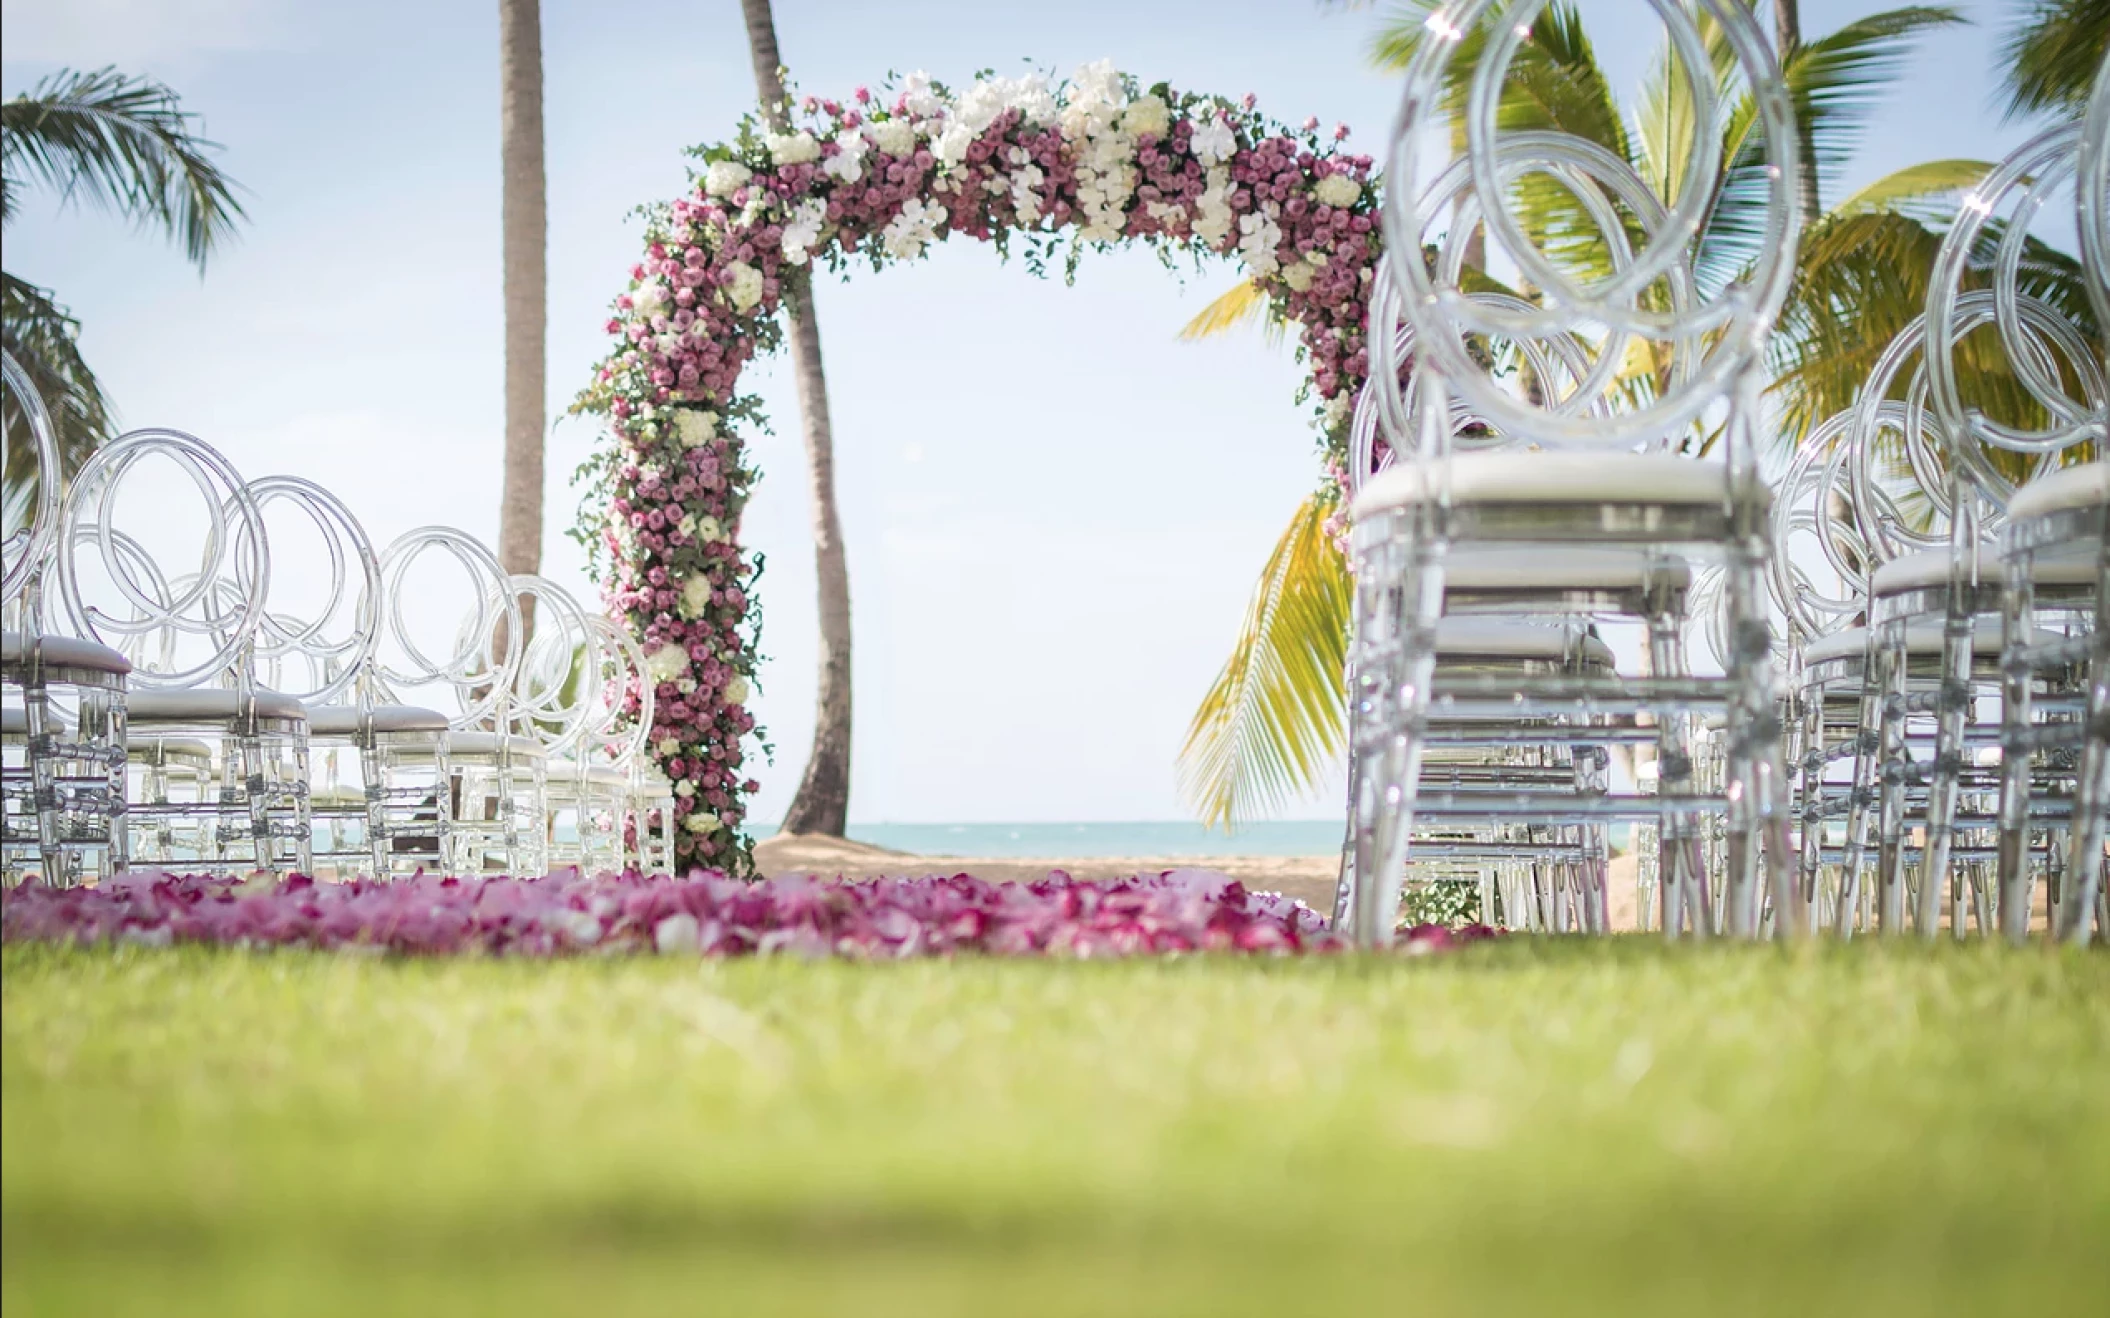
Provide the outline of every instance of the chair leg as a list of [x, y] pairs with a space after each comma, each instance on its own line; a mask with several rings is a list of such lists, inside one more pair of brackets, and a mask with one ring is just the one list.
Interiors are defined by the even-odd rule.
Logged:
[[1879, 777], [1878, 929], [1887, 935], [1902, 932], [1904, 919], [1903, 864], [1903, 827], [1907, 786], [1905, 741], [1907, 673], [1902, 630], [1893, 628], [1873, 641], [1878, 676], [1876, 690], [1881, 706]]
[[1435, 662], [1435, 623], [1441, 612], [1442, 586], [1441, 548], [1410, 539], [1394, 542], [1398, 572], [1389, 574], [1383, 561], [1367, 566], [1360, 585], [1355, 740], [1364, 762], [1356, 798], [1358, 887], [1351, 925], [1357, 944], [1370, 949], [1388, 946], [1394, 935], [1422, 758], [1429, 683]]
[[2103, 923], [2110, 930], [2098, 898], [2104, 891], [2104, 849], [2106, 816], [2110, 816], [2110, 551], [2106, 551], [2100, 564], [2092, 647], [2087, 677], [2087, 707], [2079, 776], [2075, 792], [2067, 891], [2060, 909], [2057, 936], [2063, 942], [2084, 946], [2090, 941], [2092, 924]]
[[2002, 726], [2002, 770], [1999, 806], [1998, 878], [2000, 931], [2012, 943], [2027, 941], [2033, 902], [2033, 877], [2030, 867], [2029, 789], [2033, 755], [2029, 744], [2034, 675], [2019, 654], [2026, 646], [2033, 626], [2033, 574], [2029, 557], [2020, 556], [2008, 565], [2003, 601]]
[[[1697, 859], [1693, 816], [1687, 811], [1664, 811], [1658, 826], [1659, 903], [1661, 932], [1667, 940], [1681, 937], [1689, 913], [1696, 924], [1700, 923], [1696, 906], [1689, 912], [1693, 887], [1705, 881], [1690, 865]], [[1669, 798], [1692, 796], [1694, 765], [1690, 744], [1688, 715], [1667, 707], [1657, 711], [1658, 793]], [[1661, 611], [1652, 613], [1647, 622], [1651, 674], [1661, 679], [1687, 675], [1680, 617]]]
[[1962, 768], [1964, 728], [1975, 691], [1971, 682], [1973, 620], [1969, 613], [1952, 606], [1945, 618], [1940, 684], [1936, 694], [1937, 724], [1936, 743], [1929, 781], [1925, 841], [1916, 915], [1917, 930], [1923, 939], [1932, 939], [1938, 934], [1942, 896], [1953, 889], [1950, 867]]
[[[59, 795], [54, 761], [58, 737], [53, 727], [47, 689], [40, 680], [24, 684], [27, 749], [43, 884], [50, 888], [65, 884], [65, 865], [61, 833]], [[35, 666], [36, 656], [30, 656], [31, 665]]]

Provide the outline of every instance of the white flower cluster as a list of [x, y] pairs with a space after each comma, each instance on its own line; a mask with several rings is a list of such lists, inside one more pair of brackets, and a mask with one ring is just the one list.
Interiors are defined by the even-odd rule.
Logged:
[[904, 82], [902, 100], [908, 113], [916, 117], [929, 118], [941, 115], [945, 109], [945, 104], [934, 88], [928, 74], [921, 69], [908, 75]]
[[1273, 273], [1279, 266], [1276, 252], [1281, 240], [1281, 229], [1272, 217], [1263, 212], [1250, 212], [1238, 218], [1239, 239], [1237, 249], [1251, 276], [1258, 278]]
[[844, 129], [834, 139], [839, 149], [838, 154], [825, 160], [821, 166], [824, 173], [847, 184], [858, 183], [863, 175], [863, 162], [871, 147], [862, 132], [857, 129]]
[[663, 644], [646, 656], [646, 674], [657, 684], [676, 680], [687, 673], [689, 665], [688, 655], [679, 645]]
[[955, 166], [965, 160], [967, 147], [1007, 111], [1016, 109], [1027, 124], [1040, 125], [1055, 120], [1057, 104], [1046, 74], [1033, 73], [1017, 78], [981, 78], [961, 96], [940, 133], [933, 140], [933, 153], [944, 163]]
[[1042, 212], [1043, 200], [1037, 190], [1045, 180], [1045, 171], [1035, 164], [1031, 155], [1023, 147], [1012, 147], [1009, 152], [1010, 176], [1009, 194], [1021, 225], [1030, 226], [1037, 222]]
[[1127, 102], [1125, 89], [1111, 62], [1103, 60], [1081, 67], [1074, 77], [1062, 119], [1064, 135], [1078, 147], [1077, 178], [1083, 222], [1079, 236], [1080, 241], [1107, 241], [1119, 238], [1124, 224], [1123, 212], [1134, 191], [1136, 175], [1133, 163], [1135, 156], [1134, 136], [1122, 127]]
[[730, 279], [724, 290], [728, 299], [735, 310], [743, 313], [758, 305], [764, 290], [764, 278], [761, 271], [743, 262], [735, 262], [729, 267]]
[[684, 448], [698, 448], [715, 436], [716, 413], [689, 408], [675, 410], [673, 422], [676, 437]]
[[751, 693], [750, 686], [746, 678], [736, 675], [723, 690], [723, 700], [730, 705], [740, 706], [746, 703]]
[[784, 259], [792, 265], [804, 265], [810, 258], [811, 249], [818, 244], [821, 231], [827, 212], [826, 203], [817, 198], [808, 198], [798, 204], [783, 227], [781, 245]]
[[692, 620], [702, 615], [711, 603], [712, 585], [707, 575], [700, 573], [689, 578], [683, 585], [680, 598], [679, 611], [683, 618]]
[[773, 163], [779, 166], [813, 162], [820, 158], [820, 144], [810, 132], [799, 131], [791, 134], [766, 134], [765, 142]]
[[1216, 164], [1208, 169], [1204, 179], [1204, 187], [1197, 200], [1197, 213], [1191, 231], [1212, 248], [1219, 248], [1232, 231], [1236, 216], [1230, 205], [1231, 182], [1228, 167]]
[[723, 160], [714, 162], [708, 167], [705, 177], [705, 189], [708, 195], [720, 198], [730, 197], [751, 179], [752, 171], [738, 161]]
[[666, 310], [668, 299], [663, 285], [657, 279], [648, 279], [642, 282], [631, 292], [632, 312], [638, 319], [647, 321]]
[[1210, 114], [1197, 121], [1190, 142], [1190, 148], [1204, 166], [1215, 166], [1229, 161], [1236, 149], [1235, 134], [1220, 115]]
[[883, 153], [896, 158], [905, 158], [914, 154], [917, 146], [917, 135], [914, 125], [904, 118], [894, 117], [870, 125], [870, 135], [873, 145]]
[[949, 212], [942, 206], [927, 203], [919, 198], [911, 198], [892, 222], [887, 225], [881, 236], [883, 249], [888, 256], [900, 259], [914, 259], [936, 238], [937, 229], [947, 220]]
[[1321, 204], [1338, 208], [1344, 208], [1354, 205], [1362, 195], [1361, 185], [1353, 178], [1343, 173], [1334, 173], [1318, 180], [1314, 190], [1315, 197]]

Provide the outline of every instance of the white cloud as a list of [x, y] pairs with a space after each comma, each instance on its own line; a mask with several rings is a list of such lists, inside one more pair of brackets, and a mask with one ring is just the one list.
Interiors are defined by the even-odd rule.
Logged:
[[67, 0], [63, 3], [15, 0], [0, 10], [7, 63], [53, 63], [93, 69], [110, 63], [130, 69], [207, 54], [283, 49], [291, 45], [290, 7], [282, 0]]

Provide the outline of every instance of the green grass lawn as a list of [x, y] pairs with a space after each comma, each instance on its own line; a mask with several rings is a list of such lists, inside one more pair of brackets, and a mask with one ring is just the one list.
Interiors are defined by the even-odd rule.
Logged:
[[4, 1305], [9, 1314], [711, 1313], [1010, 1314], [1603, 1311], [1627, 1314], [2110, 1313], [2110, 956], [1861, 945], [1800, 950], [1518, 941], [1423, 960], [813, 963], [388, 961], [344, 955], [4, 949]]

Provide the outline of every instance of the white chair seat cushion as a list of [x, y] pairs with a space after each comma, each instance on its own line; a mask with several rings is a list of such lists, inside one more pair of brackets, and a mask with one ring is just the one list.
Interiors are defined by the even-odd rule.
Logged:
[[[451, 733], [449, 739], [449, 756], [496, 756], [499, 752], [501, 735], [487, 731], [458, 730]], [[531, 739], [518, 736], [510, 736], [503, 739], [508, 743], [512, 756], [539, 759], [545, 758], [545, 751], [539, 743]]]
[[[1867, 629], [1855, 627], [1820, 638], [1803, 650], [1804, 664], [1811, 665], [1849, 656], [1859, 656], [1865, 653], [1868, 642]], [[1937, 654], [1943, 649], [1943, 625], [1937, 621], [1906, 627], [1906, 646], [1908, 654], [1919, 655]], [[1998, 657], [2003, 645], [2002, 623], [1997, 617], [1977, 620], [1973, 630], [1972, 645], [1974, 656], [1984, 658]], [[2063, 639], [2057, 634], [2038, 629], [2032, 633], [2031, 645], [2044, 645]]]
[[[373, 711], [373, 729], [378, 732], [443, 732], [450, 726], [445, 714], [421, 707], [391, 704], [376, 706]], [[351, 736], [358, 732], [359, 711], [356, 705], [325, 705], [308, 707], [311, 736]]]
[[180, 759], [210, 760], [215, 749], [207, 742], [193, 738], [156, 736], [151, 733], [128, 732], [128, 755], [133, 761], [151, 764]]
[[2073, 466], [2024, 485], [2009, 501], [2008, 515], [2011, 521], [2020, 521], [2070, 509], [2110, 504], [2110, 460]]
[[[42, 637], [41, 656], [44, 663], [116, 674], [128, 674], [132, 667], [130, 661], [120, 652], [95, 642], [64, 636], [47, 634]], [[0, 662], [10, 667], [27, 662], [28, 640], [24, 633], [9, 631], [0, 634]]]
[[[1871, 578], [1871, 589], [1875, 595], [1888, 596], [1945, 585], [1949, 579], [1951, 551], [1944, 546], [1902, 556], [1878, 568]], [[2045, 558], [2033, 563], [2032, 580], [2039, 586], [2086, 586], [2094, 580], [2095, 564], [2082, 559], [2061, 559]], [[1977, 571], [1978, 582], [1997, 586], [2003, 579], [2003, 571], [1994, 546], [1988, 545], [1981, 548]]]
[[[129, 694], [127, 701], [128, 714], [133, 724], [227, 721], [245, 715], [235, 691], [221, 688], [189, 688], [173, 690], [136, 690]], [[299, 700], [291, 696], [260, 690], [254, 694], [254, 712], [259, 717], [288, 720], [305, 720], [306, 710]]]
[[1654, 580], [1680, 587], [1690, 584], [1690, 566], [1677, 557], [1651, 557], [1644, 552], [1618, 549], [1564, 548], [1555, 553], [1539, 549], [1478, 549], [1451, 554], [1445, 564], [1446, 589], [1473, 590], [1532, 589], [1618, 590], [1638, 588]]
[[[1448, 460], [1450, 496], [1454, 503], [1529, 502], [1533, 503], [1720, 504], [1726, 493], [1726, 464], [1671, 455], [1616, 452], [1555, 452], [1505, 449], [1500, 451], [1454, 455]], [[1435, 462], [1397, 462], [1368, 481], [1352, 506], [1356, 518], [1435, 498], [1441, 483], [1440, 464]]]
[[[630, 781], [625, 773], [609, 765], [596, 763], [587, 767], [586, 776], [590, 785], [600, 788], [627, 789]], [[561, 778], [575, 783], [581, 770], [577, 760], [565, 759], [550, 762], [547, 767], [547, 775], [553, 782]]]
[[[1437, 630], [1437, 654], [1443, 660], [1483, 659], [1557, 661], [1568, 653], [1569, 632], [1567, 628], [1501, 619], [1456, 617], [1440, 619]], [[1588, 663], [1609, 667], [1615, 662], [1609, 646], [1596, 636], [1586, 636], [1582, 643], [1583, 656]]]

